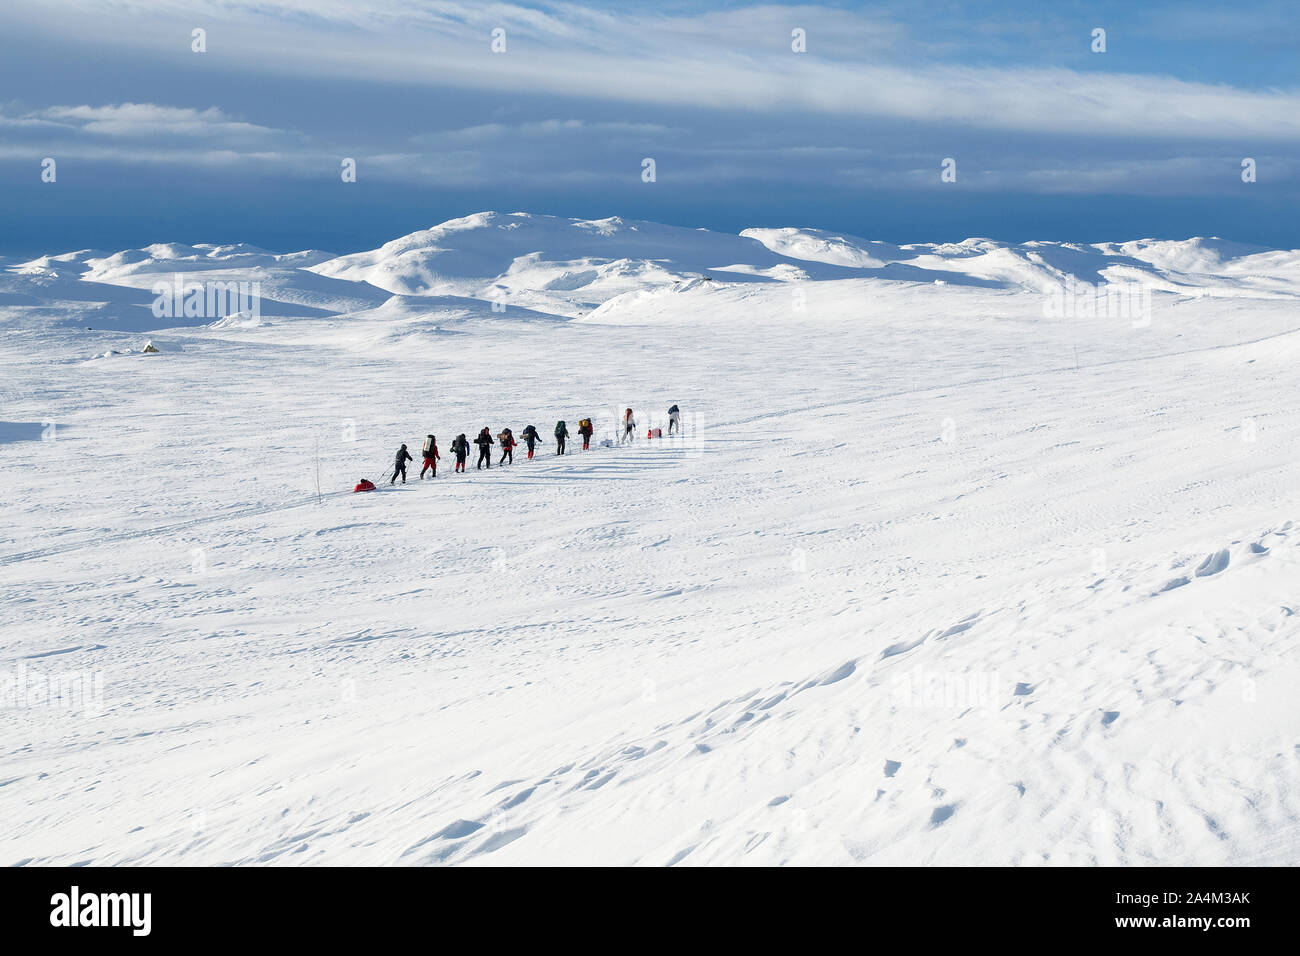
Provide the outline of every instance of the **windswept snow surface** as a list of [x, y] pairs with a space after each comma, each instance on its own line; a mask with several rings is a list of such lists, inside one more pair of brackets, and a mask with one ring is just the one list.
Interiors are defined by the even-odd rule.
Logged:
[[[480, 213], [350, 257], [173, 244], [0, 263], [0, 577], [1, 864], [1300, 864], [1300, 589], [1300, 308], [1300, 255], [1214, 241], [893, 245], [808, 230], [751, 229], [739, 237], [649, 224]], [[595, 448], [479, 472], [452, 476], [452, 437], [590, 415], [598, 427]], [[150, 314], [153, 281], [183, 270], [265, 282], [261, 312], [162, 322]], [[1044, 307], [1052, 282], [1139, 281], [1154, 287], [1145, 316], [1061, 315]], [[625, 405], [637, 410], [639, 439], [629, 447], [600, 447]], [[444, 455], [437, 480], [417, 481], [419, 443], [432, 430]], [[645, 441], [675, 402], [686, 412], [686, 437]], [[386, 484], [400, 442], [418, 456], [406, 486]], [[381, 484], [379, 493], [349, 493], [362, 476]]]

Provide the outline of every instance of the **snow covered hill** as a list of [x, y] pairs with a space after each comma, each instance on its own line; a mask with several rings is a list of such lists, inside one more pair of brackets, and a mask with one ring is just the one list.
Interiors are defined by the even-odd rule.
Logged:
[[363, 281], [398, 294], [453, 294], [553, 310], [567, 316], [586, 310], [622, 293], [672, 287], [690, 279], [706, 277], [737, 282], [770, 279], [844, 278], [853, 274], [831, 265], [795, 262], [747, 238], [618, 218], [590, 221], [517, 213], [506, 215], [486, 212], [455, 220], [395, 240], [376, 250], [340, 257], [311, 267], [321, 275]]
[[[177, 244], [0, 262], [0, 576], [0, 722], [0, 863], [1237, 864], [1300, 864], [1300, 602], [1300, 458], [1300, 255], [1202, 239], [1085, 244], [986, 240], [897, 246], [808, 229], [750, 229], [737, 236], [637, 222], [480, 213], [351, 256]], [[598, 427], [593, 449], [453, 476], [448, 446], [453, 435], [589, 417]], [[156, 318], [154, 286], [178, 276], [260, 284], [260, 313]], [[1053, 296], [1070, 283], [1148, 288], [1139, 315], [1055, 308]], [[436, 479], [387, 485], [395, 449], [436, 432], [444, 456]], [[686, 436], [646, 441], [675, 402], [686, 412]], [[638, 412], [638, 441], [607, 448], [625, 406]], [[349, 493], [363, 475], [382, 485], [375, 494]]]
[[141, 249], [108, 253], [92, 249], [43, 257], [24, 263], [0, 263], [0, 306], [43, 306], [23, 319], [85, 328], [139, 331], [208, 323], [160, 319], [151, 313], [155, 285], [174, 281], [213, 282], [240, 280], [259, 283], [264, 313], [287, 319], [349, 314], [378, 306], [395, 294], [406, 299], [451, 296], [570, 319], [599, 311], [617, 321], [623, 306], [654, 296], [696, 291], [703, 283], [736, 286], [777, 283], [801, 285], [859, 279], [969, 286], [1042, 293], [1074, 283], [1124, 285], [1177, 295], [1290, 298], [1300, 294], [1300, 251], [1268, 250], [1215, 239], [1154, 240], [1086, 245], [1056, 242], [1007, 243], [973, 238], [959, 243], [895, 245], [811, 229], [748, 229], [737, 235], [618, 219], [582, 220], [517, 213], [482, 212], [404, 236], [374, 250], [336, 257], [316, 250], [279, 254], [247, 245], [157, 243]]

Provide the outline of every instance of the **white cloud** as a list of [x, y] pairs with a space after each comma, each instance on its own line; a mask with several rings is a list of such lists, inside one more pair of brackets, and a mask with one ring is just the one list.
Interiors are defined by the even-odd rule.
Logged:
[[[215, 107], [201, 110], [135, 103], [101, 105], [53, 106], [29, 116], [0, 118], [9, 135], [0, 144], [0, 160], [31, 161], [35, 154], [88, 163], [245, 171], [251, 175], [336, 180], [342, 156], [357, 158], [362, 178], [391, 182], [477, 187], [525, 181], [552, 187], [625, 184], [639, 180], [642, 140], [655, 136], [654, 152], [675, 185], [688, 186], [817, 182], [828, 188], [877, 188], [938, 189], [938, 153], [914, 144], [882, 150], [869, 143], [821, 143], [781, 138], [780, 133], [736, 139], [723, 133], [703, 140], [701, 130], [640, 123], [549, 119], [513, 124], [491, 123], [373, 143], [366, 149], [344, 148], [302, 134], [239, 123]], [[1238, 156], [1219, 147], [1200, 146], [1187, 156], [1171, 148], [1164, 156], [1135, 156], [1096, 145], [1087, 156], [1063, 156], [1059, 150], [1026, 157], [984, 141], [958, 151], [963, 189], [1047, 193], [1168, 193], [1193, 185], [1200, 191], [1218, 192], [1237, 183]], [[1295, 177], [1297, 164], [1274, 152], [1253, 152], [1271, 178]], [[227, 129], [259, 131], [252, 137], [217, 135]]]
[[166, 135], [195, 136], [224, 136], [271, 135], [280, 132], [271, 128], [233, 120], [216, 107], [204, 109], [182, 108], [146, 103], [124, 103], [104, 106], [53, 106], [39, 112], [38, 118], [96, 135], [118, 137], [132, 137]]
[[56, 105], [16, 117], [0, 112], [0, 128], [7, 131], [6, 140], [0, 143], [0, 159], [30, 159], [35, 150], [55, 157], [133, 165], [187, 165], [203, 167], [285, 166], [291, 174], [296, 170], [337, 165], [338, 159], [312, 146], [306, 139], [280, 130], [234, 120], [218, 108], [197, 109], [173, 107], [149, 103], [123, 103], [102, 105]]
[[645, 123], [591, 121], [576, 119], [548, 119], [513, 124], [490, 123], [450, 130], [418, 134], [410, 139], [414, 143], [437, 145], [448, 143], [464, 144], [485, 143], [516, 139], [539, 139], [581, 135], [591, 135], [607, 138], [621, 136], [667, 136], [675, 132], [672, 128], [661, 124]]
[[[599, 99], [615, 102], [756, 112], [799, 111], [851, 118], [878, 118], [1032, 133], [1213, 140], [1300, 140], [1300, 90], [1257, 91], [1158, 76], [1036, 68], [999, 68], [894, 61], [883, 55], [900, 30], [888, 22], [826, 8], [766, 6], [687, 16], [611, 13], [566, 3], [531, 9], [508, 3], [414, 2], [410, 0], [278, 0], [181, 3], [177, 0], [126, 0], [110, 14], [90, 0], [47, 0], [39, 10], [6, 12], [9, 17], [26, 17], [28, 28], [151, 51], [184, 64], [191, 26], [209, 23], [209, 54], [256, 72]], [[811, 51], [820, 36], [828, 52], [794, 55], [788, 47], [790, 24], [809, 29]], [[489, 33], [496, 25], [507, 29], [508, 53], [492, 54]], [[50, 6], [66, 8], [68, 16], [50, 17]], [[123, 9], [149, 16], [122, 16]]]

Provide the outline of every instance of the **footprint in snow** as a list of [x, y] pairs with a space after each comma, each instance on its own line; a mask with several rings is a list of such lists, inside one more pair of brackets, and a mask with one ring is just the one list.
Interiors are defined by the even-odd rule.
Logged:
[[837, 668], [818, 683], [822, 686], [832, 684], [842, 680], [852, 675], [856, 670], [855, 661], [850, 660]]
[[502, 810], [511, 809], [521, 804], [529, 798], [535, 791], [536, 786], [525, 789], [500, 803], [498, 807]]
[[885, 648], [881, 653], [880, 659], [882, 660], [905, 653], [919, 646], [925, 642], [926, 638], [924, 637], [914, 641], [895, 643]]
[[1228, 840], [1228, 835], [1222, 830], [1218, 821], [1214, 817], [1206, 815], [1205, 820], [1207, 828], [1219, 839], [1224, 841]]
[[1230, 561], [1229, 549], [1222, 549], [1207, 556], [1196, 569], [1195, 575], [1199, 577], [1214, 575], [1226, 569]]
[[[409, 856], [428, 844], [440, 840], [453, 841], [465, 838], [482, 828], [484, 824], [474, 821], [460, 819], [433, 834], [418, 841], [402, 852], [403, 857]], [[455, 847], [450, 847], [446, 850], [436, 852], [433, 856], [438, 858], [443, 857], [454, 851]]]
[[968, 630], [977, 622], [979, 616], [978, 612], [963, 619], [956, 624], [949, 627], [936, 636], [936, 640], [941, 640], [964, 632]]
[[504, 780], [493, 787], [486, 793], [490, 794], [502, 789], [510, 787], [523, 782], [523, 778], [517, 778], [519, 779]]
[[460, 819], [434, 834], [434, 838], [452, 840], [470, 836], [485, 825], [479, 822]]
[[696, 848], [692, 846], [678, 852], [667, 862], [666, 866], [671, 867], [682, 861], [684, 859]]
[[496, 833], [488, 837], [477, 849], [477, 853], [490, 853], [518, 839], [526, 834], [528, 829], [525, 825]]
[[884, 776], [893, 778], [902, 765], [901, 762], [892, 760], [886, 760], [884, 767]]
[[935, 808], [932, 812], [930, 820], [931, 827], [938, 827], [948, 820], [954, 814], [956, 807], [955, 803]]

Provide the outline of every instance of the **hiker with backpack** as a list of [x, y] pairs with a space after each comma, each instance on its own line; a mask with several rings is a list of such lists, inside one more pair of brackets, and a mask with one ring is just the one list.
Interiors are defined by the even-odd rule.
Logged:
[[668, 435], [672, 435], [675, 428], [679, 433], [681, 430], [680, 411], [677, 405], [673, 404], [668, 410], [669, 420]]
[[485, 464], [489, 470], [491, 466], [491, 456], [490, 447], [495, 443], [490, 434], [489, 428], [485, 426], [473, 442], [479, 447], [479, 455], [475, 470], [480, 470]]
[[392, 477], [390, 480], [390, 485], [395, 484], [397, 476], [401, 475], [403, 484], [406, 484], [406, 462], [413, 461], [413, 457], [409, 454], [406, 444], [402, 444], [396, 454], [395, 463], [395, 469]]
[[513, 464], [513, 449], [517, 444], [510, 428], [504, 428], [498, 436], [498, 440], [502, 451], [499, 465], [503, 465], [508, 461]]
[[522, 432], [522, 436], [526, 444], [527, 452], [527, 459], [532, 460], [534, 455], [535, 444], [541, 439], [534, 425], [527, 425]]
[[431, 477], [436, 478], [437, 461], [440, 459], [435, 436], [431, 434], [427, 436], [422, 448], [423, 460], [423, 466], [419, 476], [422, 481], [426, 470], [432, 471]]
[[630, 442], [635, 439], [635, 430], [636, 424], [632, 408], [626, 408], [623, 418], [623, 430], [618, 443]]
[[451, 449], [455, 457], [455, 461], [454, 472], [464, 473], [466, 469], [466, 462], [469, 451], [469, 443], [465, 434], [461, 433], [452, 442]]
[[569, 434], [565, 420], [559, 420], [556, 425], [554, 434], [557, 442], [557, 455], [565, 455], [565, 450], [566, 440]]
[[594, 431], [590, 418], [585, 418], [579, 421], [578, 428], [578, 432], [582, 439], [582, 450], [589, 450], [589, 443]]

